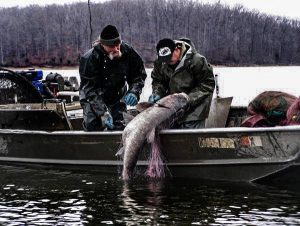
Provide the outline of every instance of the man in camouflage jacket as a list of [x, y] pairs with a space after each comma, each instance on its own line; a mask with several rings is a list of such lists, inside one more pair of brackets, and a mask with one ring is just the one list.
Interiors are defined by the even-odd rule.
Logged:
[[187, 39], [177, 40], [163, 39], [158, 42], [156, 47], [158, 58], [154, 63], [154, 68], [151, 75], [152, 79], [152, 94], [149, 98], [149, 102], [155, 102], [166, 95], [183, 92], [187, 94], [190, 97], [189, 108], [183, 118], [178, 120], [174, 128], [201, 128], [205, 126], [205, 120], [208, 116], [210, 106], [215, 86], [214, 74], [211, 65], [207, 62], [205, 57], [196, 52], [193, 44]]

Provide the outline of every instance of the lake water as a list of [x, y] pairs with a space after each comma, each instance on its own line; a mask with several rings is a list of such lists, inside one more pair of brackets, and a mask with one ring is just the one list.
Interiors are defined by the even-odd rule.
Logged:
[[[93, 173], [56, 170], [48, 170], [0, 165], [0, 225], [156, 225], [278, 225], [300, 225], [300, 184], [266, 185], [247, 183], [209, 182], [211, 181], [179, 179], [171, 179], [159, 181], [135, 180], [128, 184], [115, 177]], [[216, 67], [215, 72], [219, 74], [220, 96], [234, 96], [234, 105], [247, 105], [250, 100], [262, 91], [269, 90], [281, 90], [299, 96], [300, 90], [298, 86], [300, 78], [300, 67], [270, 67], [248, 68], [236, 68]], [[71, 70], [48, 70], [43, 72], [46, 74], [51, 71], [60, 73], [65, 76], [78, 76], [78, 69]], [[148, 77], [142, 97], [142, 101], [147, 99], [151, 91], [150, 86], [151, 81]], [[152, 70], [148, 69], [148, 73]]]
[[288, 189], [248, 183], [209, 182], [194, 179], [190, 180], [171, 179], [163, 181], [132, 181], [129, 185], [116, 178], [104, 175], [52, 170], [42, 170], [8, 166], [0, 166], [0, 225], [7, 225], [254, 225], [300, 225], [300, 193]]

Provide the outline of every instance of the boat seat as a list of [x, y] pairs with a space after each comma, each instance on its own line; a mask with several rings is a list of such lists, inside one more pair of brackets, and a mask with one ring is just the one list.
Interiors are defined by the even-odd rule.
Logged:
[[44, 130], [48, 131], [59, 130], [71, 130], [73, 129], [66, 114], [66, 109], [64, 103], [60, 102], [56, 103], [46, 103], [38, 104], [34, 103], [22, 104], [12, 104], [0, 105], [0, 129], [15, 129], [38, 130]]
[[221, 128], [225, 127], [230, 109], [233, 97], [225, 97], [223, 98], [219, 97], [215, 97], [217, 98], [213, 98], [210, 109], [208, 117], [206, 120], [205, 124], [205, 128]]

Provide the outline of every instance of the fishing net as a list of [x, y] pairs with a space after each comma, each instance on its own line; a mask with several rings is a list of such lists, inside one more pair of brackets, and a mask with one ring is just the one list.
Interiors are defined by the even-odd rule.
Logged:
[[32, 84], [30, 84], [32, 83], [22, 76], [10, 70], [3, 68], [0, 67], [0, 104], [26, 103], [41, 103], [43, 99], [41, 95], [38, 91]]
[[287, 110], [291, 105], [291, 104], [298, 98], [290, 94], [278, 91], [266, 91], [260, 94], [251, 101], [247, 109], [249, 114], [255, 114], [260, 113], [265, 115], [268, 117], [281, 117], [281, 116], [285, 117], [285, 114]]
[[161, 150], [161, 148], [159, 135], [156, 131], [154, 139], [151, 144], [151, 149], [149, 159], [149, 164], [146, 172], [146, 176], [153, 179], [160, 179], [165, 177], [164, 163], [163, 156]]
[[247, 112], [249, 116], [242, 122], [241, 126], [250, 127], [258, 127], [282, 125], [287, 125], [287, 119], [286, 115], [287, 111], [296, 99], [298, 98], [288, 93], [277, 91], [265, 91], [253, 99], [248, 105]]
[[287, 111], [287, 119], [288, 125], [300, 125], [300, 96], [297, 100], [296, 99], [292, 105], [291, 105]]

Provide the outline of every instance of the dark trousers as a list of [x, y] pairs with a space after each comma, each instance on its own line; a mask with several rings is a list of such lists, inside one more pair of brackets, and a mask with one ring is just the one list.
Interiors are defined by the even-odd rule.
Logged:
[[[86, 131], [102, 131], [106, 128], [102, 123], [101, 118], [97, 117], [93, 111], [92, 110], [90, 104], [86, 104], [84, 107], [83, 114], [83, 129]], [[123, 120], [123, 112], [126, 112], [126, 104], [122, 102], [117, 102], [116, 104], [112, 105], [107, 105], [107, 109], [108, 108], [110, 113], [113, 118], [113, 123], [114, 127], [113, 130], [123, 130], [125, 126], [124, 127]]]
[[184, 122], [177, 124], [179, 123], [175, 123], [175, 125], [171, 128], [174, 129], [195, 129], [204, 128], [205, 126], [205, 120], [197, 120], [195, 121], [190, 121]]
[[126, 112], [126, 104], [122, 102], [117, 102], [116, 104], [109, 106], [107, 106], [113, 118], [113, 123], [114, 127], [113, 130], [123, 130], [125, 126], [124, 125], [123, 112]]

